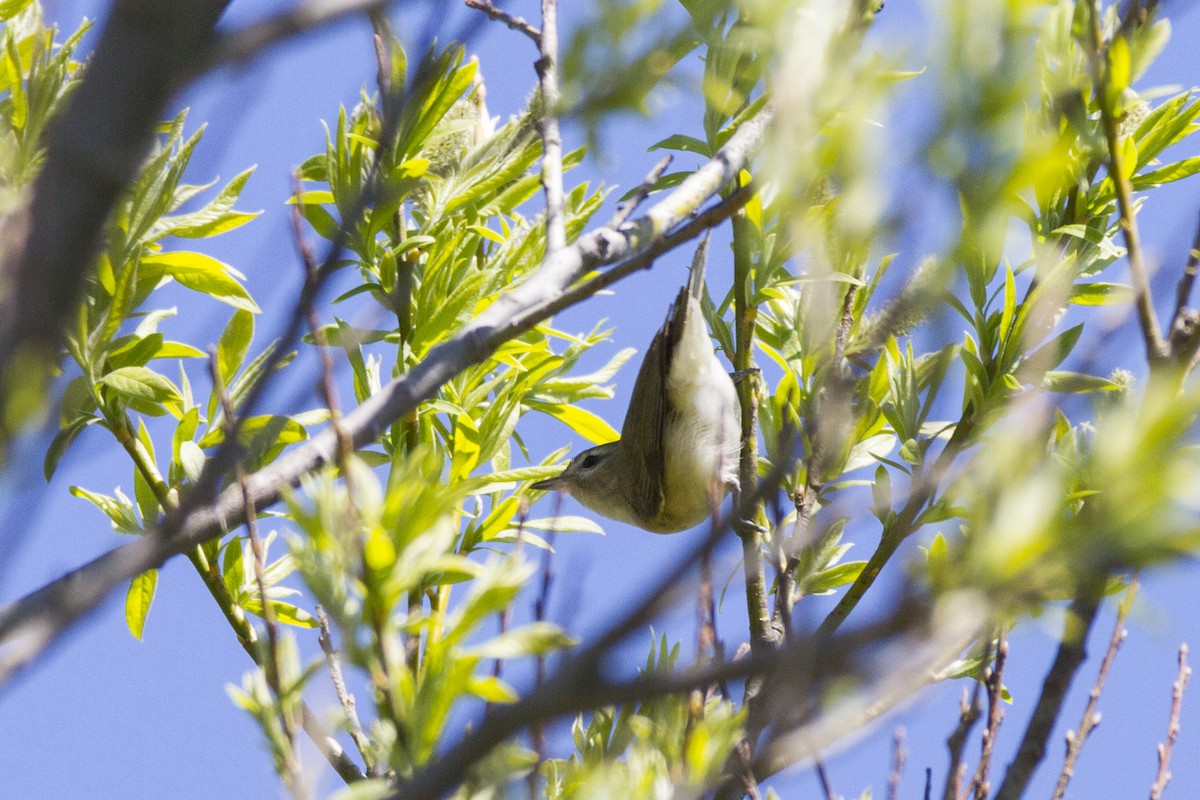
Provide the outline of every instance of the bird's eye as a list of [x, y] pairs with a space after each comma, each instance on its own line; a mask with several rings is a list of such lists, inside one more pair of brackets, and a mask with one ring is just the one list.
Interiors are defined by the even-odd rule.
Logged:
[[589, 469], [593, 467], [597, 464], [599, 460], [598, 456], [593, 454], [586, 456], [582, 462], [582, 468]]

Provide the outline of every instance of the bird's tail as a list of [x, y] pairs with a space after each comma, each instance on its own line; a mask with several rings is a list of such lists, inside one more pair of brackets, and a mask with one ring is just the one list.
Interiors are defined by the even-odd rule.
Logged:
[[689, 294], [698, 301], [702, 300], [704, 291], [706, 264], [711, 232], [705, 234], [696, 251], [691, 265], [688, 286]]

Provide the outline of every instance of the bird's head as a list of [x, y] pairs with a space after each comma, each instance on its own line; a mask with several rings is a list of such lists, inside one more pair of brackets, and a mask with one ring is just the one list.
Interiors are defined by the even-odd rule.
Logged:
[[623, 490], [618, 457], [618, 442], [612, 442], [587, 449], [577, 454], [560, 475], [532, 484], [532, 489], [542, 491], [561, 490], [572, 496], [586, 507], [606, 517], [638, 524], [629, 499]]

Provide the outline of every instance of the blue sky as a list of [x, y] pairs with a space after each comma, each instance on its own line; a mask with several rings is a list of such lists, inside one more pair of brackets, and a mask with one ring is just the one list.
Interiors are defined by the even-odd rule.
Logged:
[[[272, 797], [283, 795], [254, 724], [226, 698], [224, 685], [238, 682], [249, 664], [187, 563], [177, 560], [164, 569], [143, 643], [127, 635], [119, 597], [81, 626], [41, 664], [0, 695], [0, 797]], [[247, 273], [251, 291], [264, 309], [258, 343], [292, 303], [301, 280], [282, 203], [290, 191], [292, 168], [323, 145], [322, 119], [334, 119], [339, 104], [352, 105], [375, 74], [368, 25], [354, 19], [275, 50], [245, 69], [219, 71], [188, 90], [178, 104], [191, 107], [191, 125], [208, 122], [208, 131], [193, 160], [191, 179], [229, 178], [251, 164], [259, 165], [240, 205], [267, 211], [256, 223], [211, 243], [211, 253]], [[1192, 601], [1200, 571], [1192, 563], [1149, 576], [1102, 703], [1104, 721], [1083, 753], [1071, 797], [1144, 797], [1154, 776], [1154, 745], [1163, 737], [1178, 642], [1200, 642], [1200, 618]], [[119, 543], [106, 521], [84, 502], [67, 496], [66, 487], [76, 483], [103, 491], [132, 482], [127, 462], [100, 436], [83, 436], [47, 489], [40, 487], [40, 452], [30, 446], [27, 475], [9, 476], [5, 484], [0, 599], [15, 598]], [[686, 535], [660, 538], [610, 522], [607, 537], [559, 537], [551, 616], [584, 634], [631, 600], [689, 541]], [[900, 723], [907, 728], [910, 756], [902, 797], [919, 797], [925, 767], [933, 767], [935, 786], [946, 768], [944, 740], [953, 725], [962, 682], [937, 686], [878, 724], [870, 735], [827, 762], [836, 790], [854, 798], [869, 783], [881, 797], [888, 768], [891, 729]], [[644, 348], [678, 286], [689, 255], [680, 254], [622, 283], [615, 297], [601, 298], [558, 318], [567, 330], [587, 330], [602, 316], [617, 328], [598, 360], [625, 346]], [[669, 131], [699, 129], [697, 108], [682, 93], [665, 96], [654, 121], [625, 118], [603, 132], [604, 151], [579, 170], [585, 178], [628, 187], [638, 182], [657, 157], [644, 149]], [[1007, 682], [1013, 694], [994, 771], [1007, 764], [1050, 659], [1060, 617], [1051, 612], [1014, 635]], [[1158, 191], [1141, 216], [1151, 256], [1164, 266], [1156, 287], [1164, 298], [1190, 243], [1200, 202], [1200, 187], [1193, 181]], [[492, 113], [506, 117], [519, 108], [535, 81], [529, 42], [497, 25], [487, 24], [469, 48], [480, 56]], [[1199, 84], [1200, 14], [1180, 3], [1172, 43], [1143, 84]], [[1200, 797], [1200, 759], [1195, 758], [1200, 726], [1200, 688], [1185, 703], [1169, 797]], [[873, 37], [912, 45], [907, 63], [917, 69], [929, 7], [897, 0], [888, 4]], [[1096, 641], [1064, 715], [1075, 726], [1112, 622], [1110, 611], [1096, 625]], [[194, 326], [171, 331], [203, 347], [227, 316], [216, 303], [192, 309]], [[900, 142], [921, 126], [923, 85], [916, 79], [892, 121]], [[618, 428], [634, 372], [629, 367], [618, 378], [616, 399], [591, 406]], [[739, 590], [732, 589], [722, 615], [721, 632], [734, 646], [745, 621]], [[820, 796], [813, 773], [798, 769], [775, 783], [783, 796]], [[1047, 797], [1063, 749], [1057, 732], [1030, 797]], [[542, 454], [563, 444], [565, 429], [548, 422], [529, 429], [530, 446]], [[1123, 338], [1112, 366], [1141, 366], [1135, 331], [1127, 324], [1109, 335]], [[48, 4], [65, 29], [96, 13], [96, 3], [64, 2]], [[242, 22], [290, 4], [233, 0], [232, 21]], [[692, 610], [686, 609], [656, 627], [685, 642], [693, 639]], [[293, 397], [313, 375], [299, 370], [280, 396]], [[718, 560], [718, 580], [736, 567], [732, 547]], [[643, 660], [650, 633], [628, 646], [634, 664]], [[454, 3], [443, 36], [468, 18]], [[535, 19], [536, 2], [510, 3], [514, 11]], [[868, 531], [850, 556], [862, 558], [874, 543]], [[313, 706], [333, 703], [318, 680]], [[873, 603], [887, 604], [887, 582], [873, 589]], [[426, 23], [419, 14], [400, 31], [420, 32]], [[715, 282], [728, 281], [715, 257], [709, 272]], [[567, 127], [568, 146], [583, 143], [580, 130]], [[827, 599], [816, 598], [811, 614], [822, 614]], [[580, 6], [565, 5], [568, 28]]]

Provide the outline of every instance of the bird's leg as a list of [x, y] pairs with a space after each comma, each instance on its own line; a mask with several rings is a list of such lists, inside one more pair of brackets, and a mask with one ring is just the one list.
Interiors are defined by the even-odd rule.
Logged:
[[753, 375], [761, 373], [761, 369], [756, 367], [752, 367], [745, 369], [736, 371], [729, 373], [731, 379], [735, 384], [739, 383], [744, 379]]

